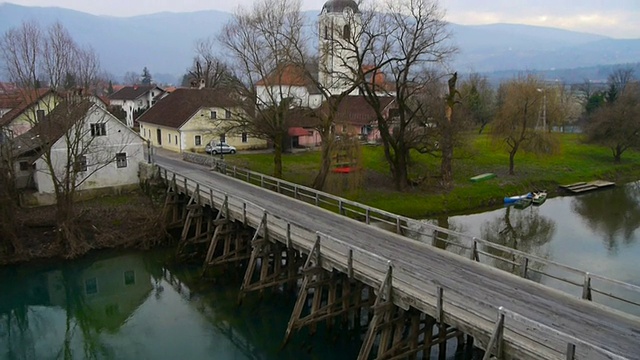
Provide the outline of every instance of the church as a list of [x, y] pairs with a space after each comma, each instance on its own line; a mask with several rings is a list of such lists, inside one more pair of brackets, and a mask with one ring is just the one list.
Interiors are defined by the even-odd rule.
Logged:
[[[296, 107], [317, 110], [327, 102], [328, 98], [347, 93], [340, 103], [335, 118], [335, 135], [345, 134], [356, 136], [363, 142], [375, 143], [379, 137], [376, 127], [376, 113], [354, 85], [354, 74], [358, 68], [357, 51], [360, 46], [359, 36], [362, 25], [362, 17], [357, 3], [353, 0], [329, 0], [323, 5], [318, 21], [318, 62], [311, 68], [303, 69], [297, 65], [284, 65], [256, 84], [258, 104], [271, 104], [287, 99]], [[320, 145], [320, 136], [314, 129], [314, 120], [302, 116], [293, 119], [288, 132], [292, 147], [312, 147]], [[387, 113], [395, 102], [391, 92], [380, 95], [381, 105]], [[385, 86], [383, 74], [378, 74], [371, 79], [384, 90]], [[309, 72], [315, 78], [309, 79]]]

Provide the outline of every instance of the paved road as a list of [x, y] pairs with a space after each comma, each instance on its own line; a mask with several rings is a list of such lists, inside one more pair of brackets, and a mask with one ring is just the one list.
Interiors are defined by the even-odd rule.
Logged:
[[224, 192], [248, 199], [257, 205], [267, 209], [273, 214], [304, 226], [348, 242], [356, 246], [373, 251], [383, 257], [393, 260], [395, 266], [400, 266], [414, 274], [417, 289], [421, 287], [421, 280], [426, 284], [435, 281], [447, 288], [456, 289], [486, 303], [505, 307], [529, 318], [630, 359], [640, 359], [640, 318], [612, 310], [600, 305], [579, 299], [544, 286], [460, 257], [442, 250], [420, 244], [402, 237], [352, 220], [282, 195], [262, 189], [211, 171], [204, 167], [175, 159], [159, 156], [155, 157], [158, 164], [189, 178]]

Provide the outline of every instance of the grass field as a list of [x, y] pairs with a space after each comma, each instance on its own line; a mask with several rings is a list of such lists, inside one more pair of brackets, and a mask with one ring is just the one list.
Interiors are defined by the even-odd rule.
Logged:
[[[543, 156], [519, 152], [515, 159], [515, 175], [508, 175], [508, 152], [491, 141], [488, 135], [471, 135], [463, 148], [456, 149], [453, 168], [455, 185], [451, 191], [445, 192], [439, 184], [439, 173], [440, 159], [429, 155], [412, 153], [411, 178], [419, 180], [414, 187], [404, 192], [395, 191], [381, 146], [362, 146], [363, 167], [365, 174], [360, 176], [363, 180], [356, 189], [340, 190], [329, 190], [333, 193], [372, 206], [407, 216], [419, 218], [439, 214], [458, 214], [501, 205], [504, 196], [517, 195], [536, 189], [547, 189], [551, 196], [558, 193], [558, 185], [601, 179], [622, 183], [640, 179], [640, 152], [629, 150], [623, 154], [621, 163], [615, 165], [611, 151], [607, 148], [582, 143], [577, 134], [558, 134], [562, 147], [558, 154]], [[284, 175], [285, 180], [309, 186], [319, 168], [320, 154], [316, 150], [284, 155], [283, 159]], [[266, 174], [273, 174], [273, 154], [238, 154], [226, 157], [229, 162]], [[473, 184], [468, 178], [486, 172], [495, 173], [497, 178]], [[339, 182], [344, 175], [332, 174], [333, 183]]]

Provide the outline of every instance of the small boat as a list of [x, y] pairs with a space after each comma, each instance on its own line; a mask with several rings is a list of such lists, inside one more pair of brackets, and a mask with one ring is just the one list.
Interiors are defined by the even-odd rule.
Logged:
[[533, 197], [533, 193], [529, 192], [529, 193], [523, 195], [507, 197], [504, 197], [504, 204], [515, 204], [518, 200], [527, 199], [532, 199]]
[[514, 204], [514, 207], [518, 209], [524, 209], [528, 207], [532, 204], [532, 198], [525, 198], [517, 200]]
[[544, 190], [540, 191], [533, 192], [533, 196], [532, 196], [531, 200], [534, 205], [539, 205], [543, 204], [546, 200], [547, 196], [547, 192]]

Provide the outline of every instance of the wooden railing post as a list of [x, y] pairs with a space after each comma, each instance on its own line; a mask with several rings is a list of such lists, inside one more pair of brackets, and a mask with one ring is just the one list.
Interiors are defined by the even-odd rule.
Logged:
[[524, 257], [522, 260], [521, 271], [521, 276], [526, 279], [527, 277], [528, 269], [528, 265], [529, 261], [528, 257]]
[[402, 232], [401, 224], [401, 220], [400, 217], [396, 217], [396, 232], [397, 234], [401, 234]]
[[444, 311], [443, 304], [444, 300], [443, 297], [444, 294], [442, 286], [437, 286], [437, 303], [436, 320], [439, 324], [443, 323], [444, 319], [443, 320], [444, 315]]
[[489, 342], [482, 360], [490, 360], [494, 348], [496, 348], [495, 354], [495, 358], [499, 360], [503, 359], [503, 336], [504, 320], [505, 316], [503, 312], [503, 307], [498, 308], [498, 316], [495, 327]]
[[480, 262], [479, 261], [479, 258], [477, 244], [477, 240], [474, 236], [473, 241], [473, 247], [471, 256], [471, 260]]
[[567, 345], [566, 356], [566, 360], [574, 360], [575, 358], [575, 350], [576, 348], [575, 344], [569, 343]]
[[590, 301], [592, 300], [591, 287], [591, 278], [589, 273], [587, 272], [585, 275], [583, 285], [582, 299], [588, 300]]
[[365, 220], [367, 225], [371, 224], [370, 223], [370, 208], [367, 208], [365, 212]]

